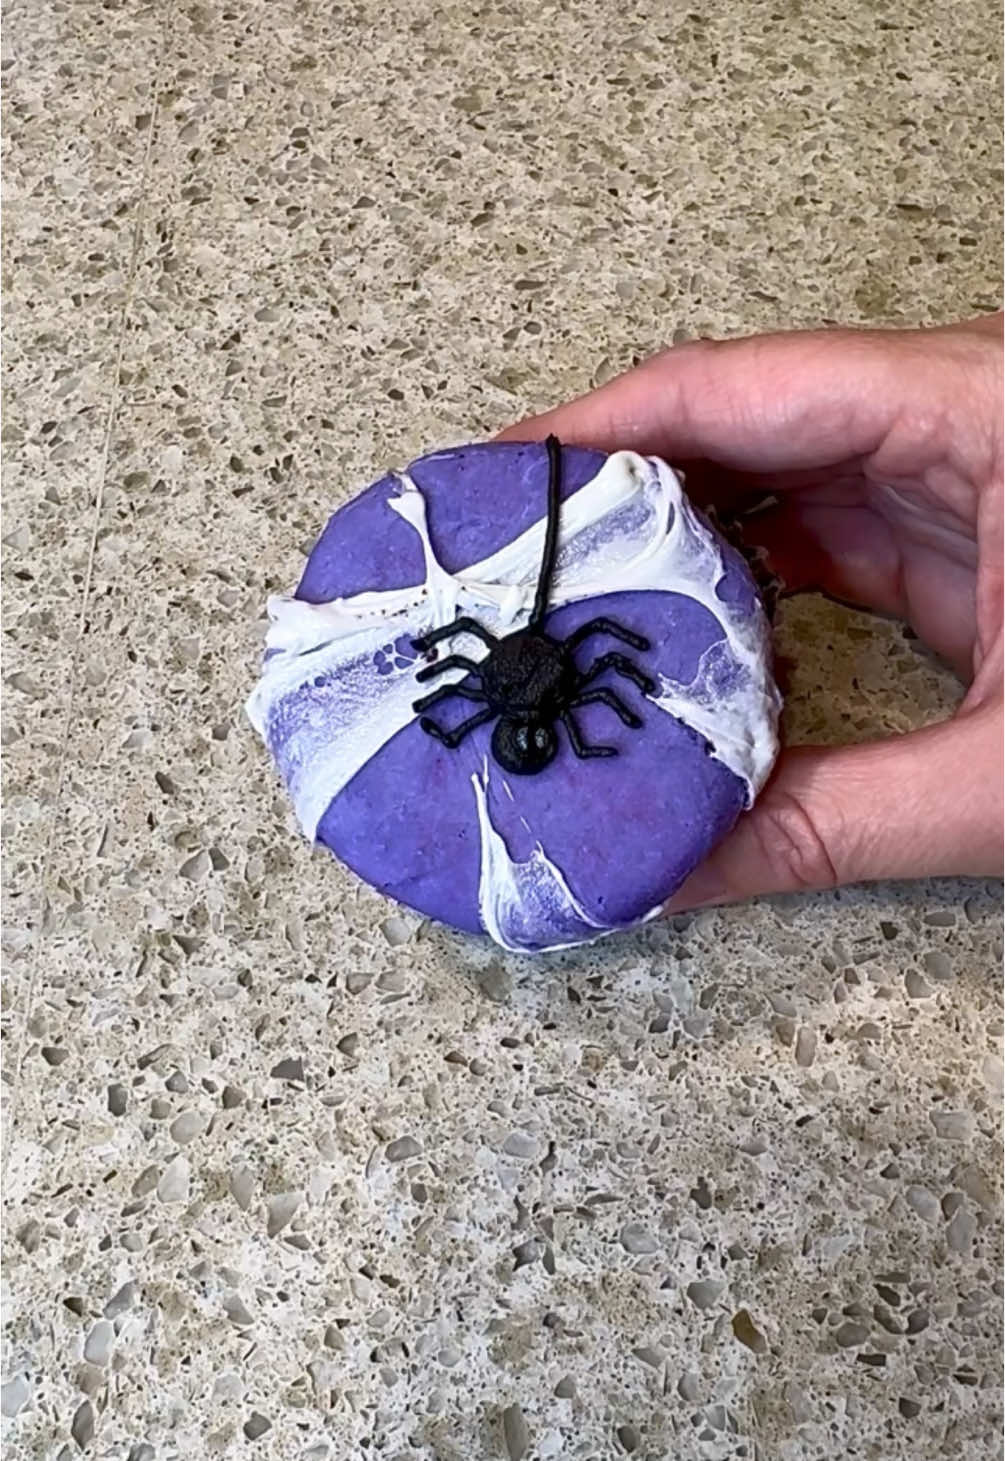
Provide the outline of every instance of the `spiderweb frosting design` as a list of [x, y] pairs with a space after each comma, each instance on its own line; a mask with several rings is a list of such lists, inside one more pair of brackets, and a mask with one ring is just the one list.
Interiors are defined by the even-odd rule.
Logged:
[[[314, 605], [286, 595], [270, 598], [265, 660], [261, 678], [247, 705], [250, 718], [276, 760], [305, 833], [313, 839], [330, 803], [389, 741], [414, 721], [415, 664], [406, 647], [412, 639], [468, 613], [497, 636], [522, 626], [530, 616], [545, 532], [544, 502], [541, 519], [493, 554], [451, 573], [439, 562], [430, 539], [424, 494], [406, 472], [386, 507], [410, 525], [422, 546], [425, 579], [415, 587], [367, 592]], [[622, 592], [684, 595], [709, 611], [722, 634], [704, 651], [688, 684], [661, 674], [650, 700], [654, 713], [667, 714], [693, 730], [711, 745], [713, 756], [741, 780], [749, 806], [770, 772], [777, 748], [778, 693], [771, 678], [767, 620], [758, 605], [737, 604], [716, 593], [727, 571], [720, 542], [689, 505], [677, 475], [661, 461], [622, 451], [607, 458], [597, 473], [563, 502], [557, 563], [551, 594], [552, 609]], [[479, 821], [482, 853], [482, 926], [506, 948], [538, 948], [590, 941], [612, 926], [595, 920], [543, 848], [535, 850], [535, 869], [509, 862], [507, 899], [495, 899], [486, 866], [505, 864], [489, 834], [488, 776], [481, 784], [471, 782], [471, 815]], [[487, 650], [474, 636], [459, 635], [457, 646], [472, 660], [481, 661]], [[442, 683], [458, 683], [465, 671], [445, 672]], [[499, 923], [499, 907], [505, 907], [508, 928]]]

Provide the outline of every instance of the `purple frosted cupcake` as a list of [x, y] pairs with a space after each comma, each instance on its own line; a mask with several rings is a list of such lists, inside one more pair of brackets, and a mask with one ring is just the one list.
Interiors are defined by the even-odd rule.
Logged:
[[652, 917], [751, 804], [770, 772], [777, 749], [778, 693], [772, 679], [768, 623], [747, 566], [688, 503], [677, 475], [658, 459], [561, 447], [554, 443], [472, 445], [434, 453], [379, 481], [333, 515], [312, 553], [295, 596], [272, 598], [265, 665], [248, 710], [277, 763], [305, 831], [382, 892], [458, 929], [487, 933], [508, 951], [530, 952], [581, 944]]

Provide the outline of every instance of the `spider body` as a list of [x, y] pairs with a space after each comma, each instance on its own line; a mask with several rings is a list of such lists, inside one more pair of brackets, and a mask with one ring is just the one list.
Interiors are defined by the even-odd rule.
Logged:
[[507, 772], [520, 775], [537, 774], [552, 762], [560, 748], [555, 722], [564, 724], [573, 752], [582, 759], [616, 755], [614, 747], [585, 744], [572, 713], [577, 707], [597, 703], [611, 708], [625, 725], [638, 729], [643, 721], [612, 688], [592, 685], [608, 669], [633, 682], [645, 694], [655, 689], [655, 682], [620, 651], [606, 652], [584, 671], [576, 665], [575, 650], [590, 636], [604, 633], [641, 652], [650, 649], [649, 641], [604, 616], [588, 621], [562, 641], [542, 629], [557, 550], [560, 503], [560, 445], [554, 436], [546, 442], [549, 458], [549, 500], [545, 546], [533, 612], [527, 626], [497, 639], [473, 617], [463, 615], [413, 641], [418, 652], [429, 653], [441, 642], [461, 633], [472, 635], [487, 645], [489, 652], [479, 663], [454, 652], [427, 665], [415, 675], [418, 682], [428, 681], [450, 669], [469, 670], [475, 682], [439, 687], [414, 702], [413, 709], [420, 714], [455, 696], [479, 706], [474, 714], [449, 731], [422, 713], [421, 728], [453, 750], [476, 727], [496, 719], [491, 745], [494, 760]]
[[525, 629], [500, 639], [480, 668], [481, 686], [491, 703], [514, 712], [550, 719], [556, 718], [573, 691], [576, 674], [575, 665], [561, 643], [540, 631]]

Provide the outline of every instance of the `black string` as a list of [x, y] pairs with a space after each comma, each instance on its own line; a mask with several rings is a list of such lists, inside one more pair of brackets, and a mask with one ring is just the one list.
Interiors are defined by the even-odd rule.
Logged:
[[557, 437], [549, 435], [545, 443], [548, 455], [549, 472], [548, 491], [547, 526], [541, 566], [533, 610], [528, 626], [535, 629], [541, 625], [547, 612], [552, 579], [557, 553], [560, 510], [561, 462], [561, 445]]

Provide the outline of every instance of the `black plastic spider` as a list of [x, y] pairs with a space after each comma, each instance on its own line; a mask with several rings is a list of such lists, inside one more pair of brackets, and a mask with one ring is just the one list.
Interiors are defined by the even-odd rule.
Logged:
[[498, 639], [470, 616], [463, 616], [412, 641], [417, 652], [426, 653], [444, 640], [461, 633], [472, 634], [488, 646], [489, 654], [479, 663], [455, 652], [417, 672], [416, 681], [427, 681], [450, 669], [465, 669], [477, 677], [477, 683], [443, 686], [414, 702], [413, 709], [419, 714], [455, 695], [484, 707], [449, 731], [422, 715], [421, 728], [452, 750], [474, 729], [498, 716], [491, 743], [493, 757], [507, 773], [534, 775], [548, 766], [558, 752], [557, 719], [564, 724], [574, 753], [581, 758], [615, 756], [615, 747], [585, 744], [571, 711], [595, 702], [610, 707], [624, 724], [637, 730], [643, 722], [610, 687], [588, 688], [602, 674], [609, 669], [632, 681], [644, 693], [652, 693], [656, 683], [618, 650], [603, 654], [584, 672], [577, 668], [572, 652], [590, 636], [603, 632], [639, 651], [649, 650], [651, 642], [604, 616], [587, 621], [563, 641], [550, 636], [543, 629], [557, 552], [560, 505], [561, 446], [556, 437], [549, 436], [546, 442], [549, 464], [548, 506], [545, 542], [533, 610], [527, 626]]

